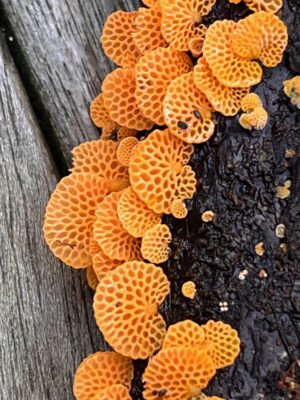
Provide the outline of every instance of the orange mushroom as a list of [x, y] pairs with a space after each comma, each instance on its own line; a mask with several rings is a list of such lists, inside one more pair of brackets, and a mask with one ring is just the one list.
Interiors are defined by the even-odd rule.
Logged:
[[179, 322], [170, 326], [169, 327], [163, 342], [163, 349], [174, 347], [191, 347], [198, 348], [198, 350], [201, 350], [201, 346], [203, 346], [205, 339], [205, 331], [201, 326], [194, 322], [190, 320], [186, 320]]
[[129, 137], [135, 137], [137, 134], [137, 130], [124, 127], [115, 122], [110, 119], [110, 120], [106, 122], [102, 128], [101, 140], [111, 140], [119, 142], [123, 139]]
[[161, 0], [162, 14], [162, 32], [164, 37], [171, 47], [176, 50], [185, 51], [189, 51], [189, 41], [191, 38], [202, 34], [204, 27], [201, 23], [202, 17], [208, 14], [214, 5], [216, 0], [184, 0], [186, 1], [178, 0]]
[[113, 385], [108, 387], [100, 392], [97, 396], [92, 399], [94, 400], [132, 400], [131, 396], [130, 396], [128, 388], [123, 385], [117, 384], [118, 385]]
[[147, 260], [156, 264], [160, 264], [168, 260], [170, 254], [170, 250], [168, 246], [172, 239], [172, 235], [167, 225], [162, 224], [158, 224], [147, 230], [142, 239], [141, 251], [143, 258]]
[[86, 274], [87, 282], [90, 288], [95, 291], [98, 285], [99, 281], [95, 273], [93, 266], [89, 266], [86, 270]]
[[104, 103], [109, 113], [111, 119], [121, 125], [131, 129], [142, 130], [148, 130], [152, 128], [153, 122], [144, 116], [139, 108], [135, 98], [136, 82], [134, 69], [126, 69], [118, 68], [106, 76], [102, 85], [102, 90]]
[[95, 140], [83, 143], [72, 150], [73, 162], [73, 166], [71, 169], [71, 173], [83, 173], [94, 174], [104, 178], [108, 183], [109, 187], [109, 191], [118, 191], [128, 186], [129, 182], [128, 169], [119, 163], [117, 157], [117, 151], [118, 143], [110, 141]]
[[249, 88], [231, 88], [224, 86], [214, 77], [210, 68], [204, 57], [199, 59], [197, 64], [194, 69], [194, 81], [197, 88], [203, 92], [215, 110], [221, 113], [226, 116], [232, 116], [236, 114], [239, 110], [241, 106], [241, 101], [244, 96], [249, 92]]
[[214, 131], [214, 124], [212, 118], [212, 107], [205, 96], [195, 85], [193, 72], [184, 74], [172, 81], [168, 87], [163, 104], [165, 121], [168, 127], [170, 132], [180, 139], [187, 143], [202, 143], [208, 140], [212, 135]]
[[145, 400], [191, 400], [200, 395], [202, 391], [213, 377], [216, 371], [211, 357], [204, 352], [192, 348], [180, 347], [171, 347], [162, 350], [150, 360], [146, 369], [143, 375], [143, 381], [145, 384], [145, 389], [143, 393]]
[[193, 146], [185, 143], [173, 135], [167, 130], [163, 131], [155, 130], [143, 141], [139, 144], [139, 148], [131, 161], [129, 169], [130, 181], [133, 189], [140, 199], [144, 201], [148, 207], [158, 214], [164, 213], [171, 214], [171, 205], [175, 199], [179, 199], [184, 200], [192, 197], [196, 189], [196, 181], [195, 174], [191, 167], [186, 165], [193, 153]]
[[141, 54], [136, 46], [132, 36], [135, 20], [138, 14], [136, 11], [130, 12], [126, 12], [119, 10], [110, 15], [106, 21], [102, 32], [101, 41], [104, 52], [116, 64], [125, 68], [133, 68], [138, 59]]
[[202, 54], [202, 50], [205, 37], [207, 30], [207, 29], [203, 24], [201, 31], [198, 32], [197, 36], [192, 37], [189, 41], [188, 44], [189, 51], [191, 52], [194, 58], [198, 58]]
[[114, 192], [109, 195], [99, 204], [96, 213], [96, 220], [94, 224], [94, 238], [105, 254], [112, 260], [126, 260], [126, 261], [139, 259], [141, 258], [140, 251], [140, 247], [141, 243], [140, 239], [135, 238], [128, 233], [123, 227], [118, 217], [117, 210], [118, 203], [122, 194], [122, 191], [118, 192]]
[[163, 102], [169, 83], [175, 78], [192, 69], [192, 63], [187, 54], [167, 48], [159, 48], [148, 53], [141, 57], [135, 68], [136, 74], [136, 91], [135, 93], [137, 104], [145, 116], [159, 125], [165, 125], [163, 114]]
[[110, 119], [108, 111], [104, 105], [103, 98], [102, 94], [99, 94], [92, 102], [90, 108], [90, 114], [92, 121], [96, 127], [101, 128], [105, 125], [105, 123], [109, 121]]
[[192, 299], [194, 299], [197, 292], [196, 286], [194, 282], [192, 281], [186, 281], [182, 286], [182, 292], [183, 296]]
[[170, 284], [162, 269], [153, 265], [137, 261], [132, 261], [125, 263], [109, 273], [102, 279], [97, 288], [94, 298], [94, 311], [97, 324], [103, 334], [106, 341], [119, 353], [135, 359], [146, 359], [160, 348], [166, 331], [165, 323], [157, 308], [162, 304], [170, 289]]
[[123, 165], [128, 167], [130, 163], [130, 160], [132, 157], [133, 152], [139, 142], [139, 140], [135, 137], [128, 137], [124, 139], [120, 142], [120, 143], [117, 150], [117, 156], [119, 163]]
[[266, 111], [263, 107], [256, 107], [253, 111], [249, 113], [245, 113], [241, 115], [239, 121], [241, 125], [244, 129], [253, 130], [251, 129], [261, 130], [266, 126], [268, 119], [268, 115]]
[[255, 13], [257, 13], [261, 11], [264, 11], [270, 13], [277, 13], [277, 12], [282, 6], [282, 0], [244, 0], [245, 3], [249, 9]]
[[255, 93], [249, 93], [242, 98], [241, 103], [241, 110], [247, 113], [252, 112], [255, 108], [262, 107], [263, 107], [262, 101], [261, 100], [259, 96]]
[[122, 260], [113, 260], [107, 256], [106, 255], [103, 251], [103, 250], [99, 248], [99, 251], [93, 257], [93, 269], [95, 273], [98, 280], [99, 281], [109, 272], [113, 270], [126, 261]]
[[65, 263], [75, 268], [85, 268], [92, 265], [92, 257], [88, 254], [91, 236], [91, 229], [95, 219], [95, 213], [97, 204], [102, 201], [108, 192], [108, 186], [106, 181], [102, 178], [95, 175], [87, 174], [74, 173], [64, 178], [59, 182], [48, 203], [46, 210], [43, 229], [46, 242], [55, 256]]
[[175, 218], [179, 219], [183, 219], [187, 216], [188, 212], [188, 211], [184, 202], [180, 199], [176, 199], [172, 202], [171, 207], [171, 213]]
[[129, 232], [129, 234], [136, 238], [140, 237], [144, 237], [147, 231], [155, 226], [161, 222], [161, 216], [155, 213], [147, 207], [147, 205], [139, 198], [131, 187], [129, 187], [123, 191], [118, 203], [118, 216], [121, 223], [124, 229]]
[[86, 400], [95, 399], [101, 392], [103, 390], [113, 385], [120, 384], [129, 388], [133, 377], [133, 368], [132, 361], [128, 358], [114, 352], [97, 352], [84, 359], [78, 368], [75, 375], [73, 389], [76, 400]]
[[291, 99], [291, 103], [297, 107], [298, 108], [300, 108], [300, 76], [296, 76], [291, 79], [287, 80], [283, 82], [284, 86], [284, 93]]

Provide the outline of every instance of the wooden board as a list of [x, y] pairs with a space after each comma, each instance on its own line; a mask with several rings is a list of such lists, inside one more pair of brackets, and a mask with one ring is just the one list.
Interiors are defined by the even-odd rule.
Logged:
[[83, 272], [74, 271], [58, 262], [51, 254], [43, 240], [42, 229], [43, 216], [45, 205], [57, 181], [56, 171], [13, 63], [2, 37], [0, 37], [0, 174], [1, 187], [0, 200], [0, 218], [1, 222], [0, 245], [1, 254], [0, 265], [0, 303], [1, 317], [0, 340], [0, 360], [1, 364], [0, 383], [0, 398], [4, 400], [8, 399], [37, 400], [48, 399], [55, 400], [72, 399], [71, 386], [75, 369], [83, 358], [103, 345], [92, 315], [91, 292], [86, 286]]

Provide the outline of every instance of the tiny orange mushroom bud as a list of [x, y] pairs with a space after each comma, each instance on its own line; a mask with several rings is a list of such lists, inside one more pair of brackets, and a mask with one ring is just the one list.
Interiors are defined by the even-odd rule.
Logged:
[[184, 202], [180, 199], [176, 199], [172, 202], [171, 207], [171, 213], [175, 218], [179, 219], [183, 219], [187, 216], [188, 212], [188, 211]]
[[163, 349], [171, 347], [191, 347], [198, 348], [200, 351], [205, 341], [205, 334], [204, 330], [201, 326], [194, 322], [190, 320], [186, 320], [179, 322], [170, 326], [169, 327], [163, 342]]
[[143, 393], [145, 400], [191, 400], [199, 396], [201, 392], [208, 384], [215, 374], [216, 371], [212, 359], [206, 353], [193, 348], [179, 347], [171, 347], [161, 350], [158, 354], [151, 358], [143, 375], [143, 381], [145, 384], [145, 389]]
[[254, 129], [258, 130], [262, 130], [266, 125], [268, 120], [268, 115], [266, 111], [263, 107], [256, 107], [253, 111], [249, 113], [245, 113], [241, 115], [239, 121], [241, 125], [244, 129], [250, 130]]
[[135, 137], [127, 137], [120, 142], [117, 151], [117, 156], [119, 163], [123, 165], [128, 167], [130, 163], [135, 146], [139, 143], [139, 140]]
[[90, 108], [90, 114], [92, 121], [96, 127], [101, 128], [105, 125], [106, 122], [110, 120], [109, 114], [108, 111], [104, 105], [103, 98], [102, 94], [99, 94], [92, 102]]
[[140, 247], [141, 243], [140, 239], [135, 238], [128, 233], [123, 227], [118, 217], [117, 211], [118, 203], [122, 194], [122, 191], [118, 192], [114, 192], [109, 195], [99, 204], [96, 213], [96, 219], [94, 225], [94, 238], [105, 254], [112, 260], [126, 260], [126, 261], [139, 259], [141, 258], [140, 251]]
[[284, 93], [291, 99], [291, 103], [300, 109], [300, 76], [296, 76], [291, 79], [287, 80], [283, 82], [284, 86]]
[[207, 29], [203, 24], [201, 31], [197, 33], [197, 36], [195, 36], [190, 39], [188, 43], [189, 50], [194, 58], [198, 58], [202, 54], [202, 50], [205, 37], [207, 30]]
[[172, 239], [172, 235], [167, 225], [162, 224], [158, 224], [147, 230], [142, 239], [141, 251], [143, 258], [153, 263], [158, 264], [162, 263], [168, 260], [170, 254], [170, 250], [168, 246]]
[[241, 103], [241, 107], [242, 111], [247, 112], [247, 113], [252, 112], [255, 108], [259, 107], [263, 107], [262, 101], [261, 100], [259, 96], [255, 93], [249, 93], [242, 98]]
[[109, 272], [113, 270], [126, 261], [122, 260], [124, 261], [118, 260], [113, 260], [107, 256], [106, 255], [103, 251], [102, 249], [99, 249], [98, 253], [93, 256], [93, 269], [97, 277], [98, 281], [99, 281]]
[[140, 109], [145, 116], [159, 125], [164, 125], [163, 106], [163, 101], [169, 84], [172, 80], [186, 72], [189, 72], [192, 68], [192, 63], [187, 54], [167, 48], [159, 48], [150, 52], [141, 57], [135, 68], [136, 74], [136, 91], [135, 93], [137, 104]]
[[196, 294], [196, 286], [194, 282], [192, 281], [186, 281], [182, 286], [182, 292], [183, 296], [188, 297], [186, 298], [194, 299], [194, 298]]
[[89, 266], [86, 270], [86, 274], [87, 282], [90, 288], [95, 291], [98, 285], [99, 281], [95, 273], [93, 266]]
[[129, 388], [133, 377], [133, 368], [132, 361], [128, 358], [114, 352], [97, 352], [84, 359], [78, 368], [75, 375], [73, 389], [76, 400], [86, 400], [95, 399], [101, 391], [113, 385], [120, 384]]
[[113, 385], [106, 388], [93, 398], [93, 400], [132, 400], [131, 396], [130, 396], [128, 388], [123, 385], [117, 384], [118, 385]]
[[87, 174], [72, 173], [72, 174], [64, 178], [59, 182], [48, 203], [46, 210], [43, 229], [46, 242], [55, 256], [65, 263], [75, 268], [85, 268], [92, 265], [92, 259], [88, 252], [91, 238], [92, 227], [95, 220], [95, 215], [97, 203], [101, 202], [108, 193], [108, 184], [104, 179], [95, 175]]
[[212, 118], [212, 107], [203, 93], [199, 90], [197, 88], [194, 82], [194, 75], [192, 71], [188, 73], [184, 74], [172, 81], [168, 87], [164, 101], [164, 114], [165, 120], [170, 132], [180, 139], [187, 143], [202, 143], [208, 140], [212, 135], [214, 131], [214, 124]]
[[131, 261], [123, 264], [107, 274], [100, 282], [97, 288], [94, 298], [94, 311], [97, 324], [103, 334], [106, 341], [119, 353], [134, 359], [146, 359], [161, 347], [166, 330], [166, 326], [164, 321], [158, 310], [170, 290], [170, 284], [162, 269], [152, 264], [136, 261]]

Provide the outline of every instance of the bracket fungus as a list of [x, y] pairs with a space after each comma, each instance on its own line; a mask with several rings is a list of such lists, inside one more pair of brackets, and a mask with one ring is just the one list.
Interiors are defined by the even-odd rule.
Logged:
[[198, 348], [200, 351], [205, 339], [205, 331], [201, 326], [194, 322], [190, 320], [185, 320], [169, 326], [163, 342], [163, 349], [171, 347], [191, 347]]
[[113, 270], [126, 261], [122, 260], [113, 260], [106, 255], [101, 248], [100, 248], [98, 252], [94, 255], [92, 260], [94, 273], [96, 274], [98, 281], [99, 281], [109, 272]]
[[162, 263], [168, 260], [170, 253], [169, 245], [172, 239], [172, 235], [170, 231], [168, 226], [164, 224], [157, 224], [151, 228], [146, 231], [142, 239], [141, 251], [143, 258], [153, 263], [158, 264]]
[[131, 396], [130, 396], [128, 388], [123, 385], [119, 384], [115, 385], [113, 385], [108, 387], [104, 389], [95, 397], [91, 400], [132, 400]]
[[179, 219], [183, 219], [187, 216], [188, 212], [187, 208], [184, 202], [180, 199], [176, 199], [172, 202], [171, 207], [171, 213], [175, 218]]
[[214, 123], [212, 119], [212, 107], [205, 96], [196, 86], [194, 82], [194, 75], [192, 71], [188, 73], [184, 74], [172, 81], [168, 87], [164, 101], [164, 114], [165, 120], [170, 132], [180, 139], [187, 143], [202, 143], [208, 140], [212, 135], [214, 131]]
[[88, 253], [91, 235], [91, 229], [95, 219], [95, 212], [98, 203], [102, 201], [108, 192], [108, 186], [106, 180], [96, 175], [75, 173], [64, 178], [59, 182], [48, 203], [46, 210], [43, 229], [46, 242], [55, 256], [65, 263], [75, 268], [85, 268], [92, 265], [92, 258]]
[[117, 151], [117, 158], [120, 164], [124, 166], [128, 167], [134, 151], [134, 149], [137, 149], [137, 144], [138, 146], [139, 140], [135, 137], [127, 137], [120, 142]]
[[170, 285], [168, 280], [162, 269], [152, 264], [136, 261], [133, 261], [125, 263], [106, 275], [98, 285], [94, 299], [94, 311], [97, 324], [103, 334], [106, 341], [119, 353], [134, 359], [146, 359], [161, 347], [166, 330], [166, 326], [163, 318], [159, 313], [158, 309], [168, 294], [170, 289]]
[[133, 368], [132, 361], [128, 358], [114, 352], [97, 352], [84, 359], [78, 368], [75, 375], [73, 389], [76, 400], [83, 400], [98, 399], [98, 397], [103, 390], [113, 385], [121, 384], [129, 388], [133, 377]]
[[291, 79], [287, 80], [283, 82], [284, 88], [284, 93], [291, 99], [291, 103], [300, 109], [300, 76], [296, 76]]

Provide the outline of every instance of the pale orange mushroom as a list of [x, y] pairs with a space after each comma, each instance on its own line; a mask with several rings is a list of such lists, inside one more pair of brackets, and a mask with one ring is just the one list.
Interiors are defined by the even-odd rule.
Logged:
[[132, 260], [141, 259], [140, 248], [141, 243], [140, 239], [135, 238], [128, 233], [123, 227], [118, 217], [117, 211], [118, 203], [122, 194], [122, 190], [118, 192], [114, 192], [109, 195], [100, 203], [98, 205], [96, 213], [96, 219], [94, 225], [94, 238], [105, 254], [112, 260], [123, 260], [127, 261]]
[[192, 62], [187, 54], [168, 48], [159, 48], [150, 52], [149, 52], [141, 57], [135, 68], [136, 74], [136, 91], [135, 93], [137, 104], [145, 116], [159, 125], [164, 125], [163, 106], [163, 102], [167, 89], [167, 88], [171, 81], [184, 73], [189, 72], [192, 68]]
[[146, 231], [142, 239], [141, 249], [141, 253], [143, 258], [153, 263], [158, 264], [162, 263], [168, 260], [170, 253], [169, 245], [172, 239], [172, 235], [167, 225], [163, 224], [157, 224], [151, 228]]
[[91, 400], [132, 400], [131, 396], [130, 396], [128, 388], [123, 385], [117, 384], [118, 385], [113, 385], [108, 387], [104, 389], [97, 395]]
[[46, 210], [43, 229], [46, 242], [55, 256], [65, 263], [75, 268], [85, 268], [92, 265], [92, 259], [88, 252], [91, 238], [91, 229], [95, 219], [95, 212], [98, 203], [102, 201], [108, 192], [108, 185], [105, 179], [96, 175], [76, 173], [72, 174], [64, 178], [59, 182], [48, 203]]
[[300, 108], [300, 76], [296, 76], [291, 79], [287, 80], [283, 82], [284, 86], [284, 93], [291, 99], [291, 103], [297, 107], [298, 108]]
[[99, 281], [95, 273], [93, 266], [89, 266], [86, 270], [86, 274], [87, 282], [90, 288], [95, 291], [98, 285]]
[[188, 73], [184, 74], [172, 81], [168, 87], [163, 103], [165, 120], [170, 132], [180, 139], [187, 143], [194, 143], [198, 144], [206, 141], [214, 134], [214, 124], [212, 114], [212, 107], [205, 96], [196, 86], [194, 82], [194, 75], [192, 71]]
[[173, 347], [194, 347], [200, 350], [204, 343], [205, 339], [205, 331], [201, 326], [194, 322], [190, 320], [185, 320], [172, 325], [168, 329], [163, 342], [163, 349]]
[[84, 359], [78, 368], [75, 375], [74, 380], [73, 390], [76, 400], [89, 400], [93, 399], [100, 394], [101, 391], [113, 385], [120, 384], [130, 388], [131, 383], [133, 376], [133, 368], [132, 361], [128, 358], [114, 352], [97, 352]]
[[181, 289], [183, 296], [192, 299], [194, 299], [197, 292], [197, 289], [195, 283], [192, 281], [187, 281], [182, 285], [182, 289]]
[[117, 151], [117, 156], [119, 163], [123, 165], [128, 167], [134, 151], [134, 148], [138, 148], [136, 146], [138, 145], [139, 141], [136, 137], [127, 137], [122, 140], [119, 144]]
[[93, 261], [92, 259], [94, 273], [95, 273], [98, 280], [99, 281], [109, 272], [113, 270], [126, 261], [122, 260], [113, 260], [106, 255], [100, 247], [99, 250], [93, 257]]
[[92, 121], [96, 127], [101, 128], [107, 123], [110, 119], [108, 111], [104, 105], [103, 98], [102, 94], [99, 94], [92, 102], [90, 108], [90, 114]]
[[257, 130], [261, 130], [266, 126], [268, 119], [268, 114], [264, 108], [262, 107], [255, 107], [252, 112], [242, 114], [239, 119], [239, 122], [244, 129], [250, 130], [254, 129]]
[[259, 96], [255, 93], [249, 93], [242, 98], [241, 103], [241, 107], [242, 111], [247, 113], [251, 112], [256, 108], [263, 107], [262, 101], [261, 100]]
[[160, 348], [166, 331], [166, 325], [163, 318], [159, 313], [158, 309], [169, 292], [170, 286], [168, 279], [161, 269], [152, 264], [136, 261], [132, 261], [125, 263], [109, 273], [100, 281], [95, 294], [93, 306], [97, 325], [103, 334], [106, 341], [118, 352], [133, 359], [146, 359]]
[[277, 12], [282, 6], [282, 0], [244, 0], [245, 3], [249, 9], [255, 13], [262, 11], [270, 13], [277, 13]]
[[180, 199], [176, 199], [172, 202], [171, 207], [171, 213], [175, 218], [179, 219], [183, 219], [187, 216], [188, 212], [187, 208], [184, 202]]
[[145, 400], [192, 400], [201, 394], [203, 389], [206, 387], [215, 374], [216, 370], [213, 362], [210, 356], [203, 352], [193, 348], [181, 347], [171, 347], [162, 350], [150, 360], [146, 369], [143, 375], [143, 380], [145, 387], [143, 394]]

